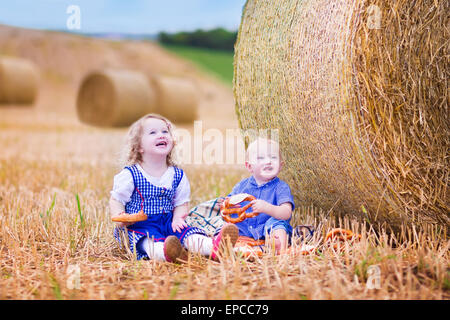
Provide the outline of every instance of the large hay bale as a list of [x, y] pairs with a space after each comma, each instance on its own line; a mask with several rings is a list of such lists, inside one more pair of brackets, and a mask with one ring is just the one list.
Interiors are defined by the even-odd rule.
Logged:
[[15, 104], [32, 104], [36, 99], [38, 91], [38, 71], [35, 65], [31, 62], [24, 59], [12, 57], [0, 57], [0, 103]]
[[139, 72], [124, 70], [105, 69], [105, 70], [95, 71], [87, 75], [83, 81], [78, 92], [77, 105], [77, 111], [79, 119], [84, 123], [100, 126], [109, 126], [116, 127], [127, 126], [146, 114], [155, 112], [156, 97], [145, 75]]
[[194, 121], [197, 117], [197, 107], [198, 103], [197, 98], [196, 89], [193, 83], [185, 79], [172, 77], [160, 76], [151, 76], [151, 82], [157, 97], [157, 109], [159, 113], [172, 121], [181, 123]]
[[279, 137], [286, 161], [283, 177], [290, 183], [298, 205], [312, 205], [342, 213], [361, 215], [371, 221], [396, 223], [408, 221], [430, 221], [449, 226], [449, 127], [449, 93], [448, 89], [449, 67], [449, 1], [437, 1], [377, 0], [373, 1], [355, 0], [248, 0], [245, 6], [235, 49], [235, 66], [234, 89], [238, 117], [242, 129], [279, 129]]

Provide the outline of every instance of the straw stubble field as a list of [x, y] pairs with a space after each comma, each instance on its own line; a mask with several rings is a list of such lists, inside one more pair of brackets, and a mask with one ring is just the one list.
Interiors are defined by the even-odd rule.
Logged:
[[[323, 211], [297, 203], [292, 225], [313, 224], [317, 230], [310, 243], [319, 245], [320, 253], [303, 256], [275, 256], [270, 253], [252, 263], [232, 256], [219, 263], [197, 256], [190, 256], [187, 264], [178, 265], [151, 261], [136, 261], [132, 255], [118, 248], [112, 236], [114, 225], [108, 216], [108, 199], [114, 176], [119, 170], [118, 160], [126, 129], [97, 128], [81, 124], [76, 117], [76, 89], [84, 75], [94, 66], [119, 67], [154, 70], [177, 76], [189, 75], [197, 85], [200, 98], [198, 114], [204, 130], [213, 128], [223, 132], [238, 128], [231, 89], [221, 87], [191, 66], [163, 52], [153, 44], [133, 42], [106, 42], [61, 34], [0, 27], [1, 51], [33, 60], [41, 69], [41, 84], [37, 102], [33, 107], [1, 106], [0, 114], [0, 299], [446, 299], [450, 297], [449, 243], [446, 228], [417, 225], [405, 227], [397, 234], [389, 234], [389, 225], [382, 225], [374, 230], [366, 221], [338, 218], [338, 210]], [[192, 206], [216, 196], [228, 194], [235, 183], [247, 175], [242, 165], [182, 165], [190, 180]], [[323, 245], [324, 234], [333, 227], [348, 228], [362, 235], [361, 241], [337, 251]], [[185, 127], [192, 135], [193, 127]]]
[[[304, 256], [276, 256], [269, 254], [252, 263], [230, 255], [221, 264], [191, 254], [187, 264], [178, 265], [151, 261], [136, 261], [133, 256], [117, 247], [112, 236], [113, 224], [108, 217], [108, 199], [113, 176], [118, 170], [117, 159], [125, 129], [98, 129], [82, 125], [69, 118], [48, 116], [38, 118], [31, 110], [5, 109], [2, 113], [0, 143], [2, 150], [0, 164], [0, 299], [448, 299], [450, 286], [448, 262], [450, 244], [446, 237], [446, 231], [431, 227], [405, 229], [398, 235], [388, 234], [385, 229], [374, 230], [359, 220], [335, 219], [333, 211], [325, 212], [312, 208], [300, 208], [295, 211], [292, 225], [311, 224], [318, 228], [312, 243], [322, 243], [324, 233], [332, 227], [339, 226], [349, 228], [362, 235], [361, 241], [337, 251], [322, 245], [320, 253]], [[189, 165], [184, 168], [191, 182], [192, 205], [228, 193], [236, 182], [246, 176], [246, 172], [238, 167], [199, 166]]]

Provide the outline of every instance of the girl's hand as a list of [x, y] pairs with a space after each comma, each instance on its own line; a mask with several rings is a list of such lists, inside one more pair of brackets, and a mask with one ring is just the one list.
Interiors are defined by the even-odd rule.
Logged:
[[250, 203], [252, 204], [251, 209], [252, 207], [253, 212], [258, 213], [265, 213], [270, 215], [273, 205], [265, 201], [260, 199], [255, 199], [257, 200], [252, 200]]
[[135, 223], [133, 222], [116, 222], [117, 226], [120, 227], [127, 227]]
[[185, 221], [183, 217], [174, 216], [172, 222], [172, 228], [174, 232], [181, 232], [186, 226], [187, 228], [187, 224]]

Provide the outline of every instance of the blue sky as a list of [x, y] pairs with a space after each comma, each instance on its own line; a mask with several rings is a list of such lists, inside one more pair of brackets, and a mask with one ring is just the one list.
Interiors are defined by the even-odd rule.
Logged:
[[10, 0], [2, 2], [0, 10], [0, 24], [39, 29], [64, 30], [69, 31], [66, 24], [71, 14], [66, 12], [69, 5], [77, 5], [80, 10], [80, 29], [75, 32], [90, 33], [104, 32], [117, 33], [146, 33], [153, 34], [161, 31], [174, 32], [183, 30], [188, 31], [199, 29], [211, 29], [217, 27], [223, 27], [229, 30], [237, 30], [245, 0]]

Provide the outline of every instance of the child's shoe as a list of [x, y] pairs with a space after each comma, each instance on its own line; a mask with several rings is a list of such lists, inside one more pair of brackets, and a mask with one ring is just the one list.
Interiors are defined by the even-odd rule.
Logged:
[[177, 259], [181, 256], [183, 248], [179, 240], [176, 236], [169, 236], [165, 239], [164, 244], [164, 255], [166, 259], [166, 261], [171, 262], [178, 262]]
[[177, 262], [182, 263], [187, 263], [189, 258], [189, 254], [187, 250], [184, 248], [182, 248], [180, 255], [177, 259]]
[[239, 230], [237, 226], [233, 224], [226, 224], [221, 230], [220, 232], [213, 241], [213, 249], [211, 255], [211, 259], [217, 261], [218, 259], [218, 255], [222, 253], [226, 246], [227, 240], [228, 238], [233, 248], [239, 236]]

